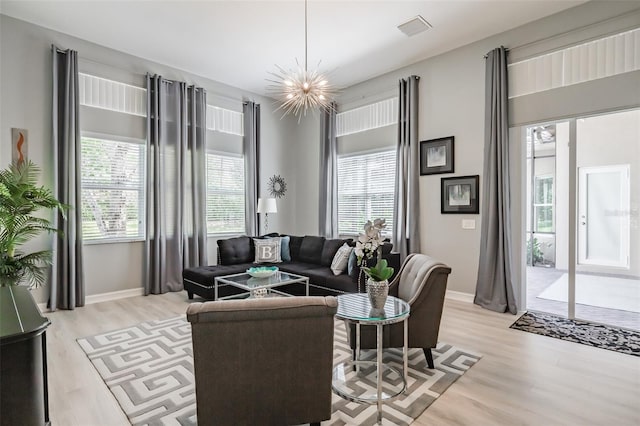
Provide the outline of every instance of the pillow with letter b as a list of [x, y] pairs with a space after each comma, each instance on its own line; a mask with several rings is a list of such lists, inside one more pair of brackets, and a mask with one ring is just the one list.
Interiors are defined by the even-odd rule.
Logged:
[[255, 263], [278, 263], [282, 262], [281, 257], [281, 239], [279, 238], [260, 239], [254, 238], [255, 254]]

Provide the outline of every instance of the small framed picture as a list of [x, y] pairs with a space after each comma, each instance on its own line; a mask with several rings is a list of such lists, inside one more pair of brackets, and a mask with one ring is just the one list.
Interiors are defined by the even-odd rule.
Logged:
[[445, 178], [441, 178], [441, 214], [479, 214], [479, 175], [472, 176], [468, 176]]
[[454, 136], [429, 140], [420, 142], [420, 175], [424, 175], [450, 173], [454, 173]]

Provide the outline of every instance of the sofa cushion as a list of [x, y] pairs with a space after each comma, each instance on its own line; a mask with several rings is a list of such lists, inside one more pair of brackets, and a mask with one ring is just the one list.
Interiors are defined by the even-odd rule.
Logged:
[[297, 261], [298, 259], [299, 254], [301, 245], [303, 240], [303, 237], [295, 236], [290, 235], [289, 238], [290, 239], [289, 244], [289, 248], [291, 257], [291, 261]]
[[346, 242], [346, 240], [340, 239], [326, 239], [323, 244], [321, 255], [320, 263], [322, 266], [326, 266], [330, 267], [334, 257], [339, 248]]
[[321, 286], [326, 287], [327, 279], [334, 276], [332, 272], [329, 268], [325, 267], [319, 267], [316, 265], [315, 269], [310, 269], [305, 271], [302, 275], [307, 276], [309, 279], [310, 283]]
[[220, 265], [196, 267], [184, 269], [182, 275], [183, 275], [183, 279], [191, 281], [207, 286], [214, 286], [214, 278], [217, 277], [244, 272], [254, 264], [250, 263], [241, 263], [243, 264], [227, 265]]
[[253, 255], [252, 242], [251, 238], [244, 236], [240, 237], [232, 238], [217, 241], [220, 261], [221, 265], [232, 265], [251, 262], [254, 260]]
[[289, 272], [303, 276], [307, 276], [306, 272], [313, 269], [318, 268], [317, 264], [306, 263], [300, 262], [293, 262], [289, 263], [282, 263], [278, 265], [279, 269], [285, 272]]
[[321, 262], [322, 253], [325, 239], [324, 237], [314, 236], [308, 236], [308, 235], [303, 238], [297, 260], [308, 263], [320, 264]]

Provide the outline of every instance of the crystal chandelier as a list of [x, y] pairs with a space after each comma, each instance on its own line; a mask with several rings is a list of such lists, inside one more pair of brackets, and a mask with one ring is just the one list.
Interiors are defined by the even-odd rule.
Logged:
[[276, 97], [281, 105], [277, 110], [284, 110], [283, 117], [290, 113], [296, 116], [306, 115], [308, 109], [312, 109], [321, 108], [327, 110], [332, 109], [332, 99], [335, 95], [336, 91], [329, 83], [326, 77], [317, 70], [309, 71], [307, 67], [307, 0], [305, 0], [305, 47], [304, 68], [300, 65], [296, 58], [297, 69], [288, 71], [277, 65], [278, 73], [269, 73], [277, 78], [275, 80], [267, 79], [274, 84], [268, 86], [267, 90]]

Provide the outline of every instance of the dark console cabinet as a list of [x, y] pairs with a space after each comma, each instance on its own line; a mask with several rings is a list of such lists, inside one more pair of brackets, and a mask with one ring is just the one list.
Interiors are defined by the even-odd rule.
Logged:
[[49, 425], [47, 377], [46, 337], [46, 329], [51, 323], [46, 317], [42, 316], [32, 296], [26, 286], [0, 287], [0, 426], [20, 425], [24, 426]]

